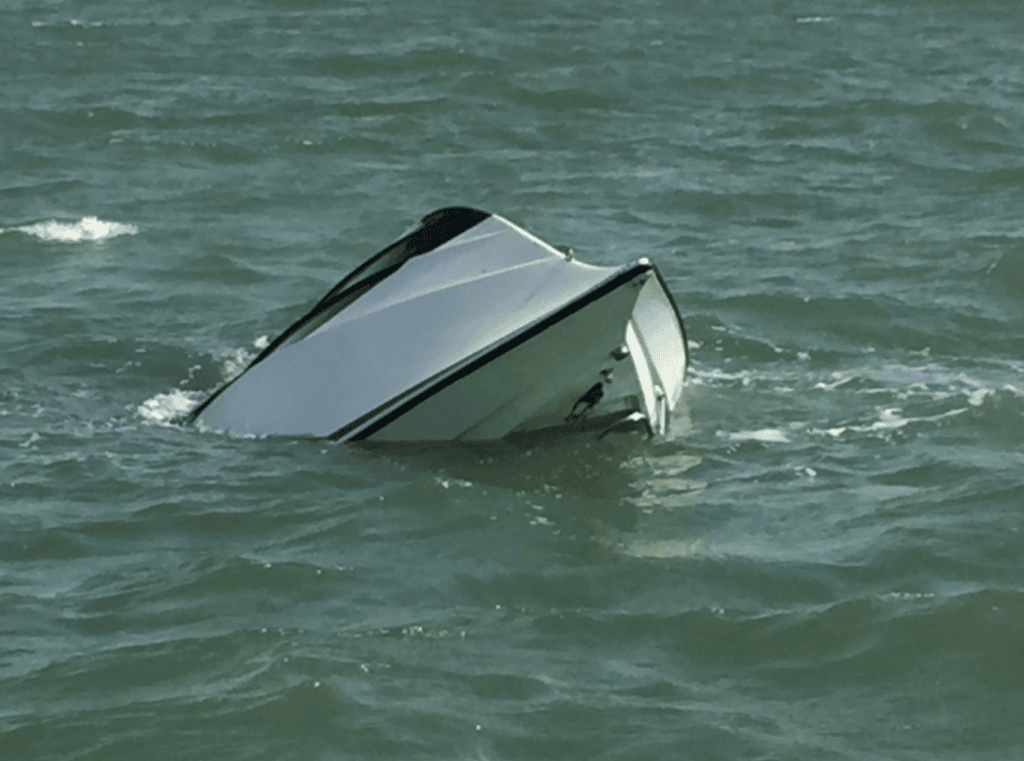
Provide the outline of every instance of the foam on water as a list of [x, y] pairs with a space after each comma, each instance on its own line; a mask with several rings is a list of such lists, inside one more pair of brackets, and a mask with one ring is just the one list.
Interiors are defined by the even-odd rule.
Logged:
[[764, 429], [734, 432], [727, 434], [730, 441], [757, 441], [765, 443], [785, 443], [791, 440], [783, 430], [776, 428], [768, 428]]
[[34, 224], [0, 229], [1, 233], [18, 232], [35, 237], [43, 241], [65, 243], [77, 243], [85, 241], [101, 241], [124, 235], [134, 235], [138, 233], [138, 229], [135, 225], [101, 220], [94, 216], [86, 216], [75, 222], [52, 220], [40, 222]]
[[33, 28], [41, 28], [66, 26], [84, 28], [99, 28], [105, 25], [101, 22], [87, 22], [73, 18], [67, 21], [41, 21], [37, 20], [30, 23]]
[[[232, 379], [244, 370], [252, 361], [257, 356], [253, 353], [243, 348], [230, 350], [219, 356], [220, 370], [223, 380], [227, 381]], [[261, 339], [257, 339], [253, 344], [258, 346]]]
[[834, 437], [838, 437], [849, 431], [861, 433], [885, 433], [902, 428], [913, 422], [932, 422], [966, 413], [968, 408], [959, 408], [935, 415], [923, 416], [905, 416], [903, 410], [899, 408], [884, 408], [878, 411], [878, 419], [866, 424], [842, 425], [827, 429], [809, 429], [810, 434], [824, 434]]
[[[139, 404], [135, 411], [145, 422], [161, 425], [174, 425], [180, 423], [212, 390], [186, 390], [179, 387], [165, 393], [158, 393]], [[230, 381], [245, 369], [257, 355], [243, 347], [224, 350], [215, 354], [219, 372], [222, 382]], [[253, 346], [257, 348], [265, 348], [269, 343], [267, 335], [262, 335], [254, 340]], [[188, 369], [188, 378], [182, 380], [181, 384], [187, 383], [202, 365], [196, 365]]]
[[1005, 378], [1022, 372], [1018, 362], [993, 362], [991, 368], [979, 365], [970, 373], [935, 361], [922, 364], [882, 362], [861, 364], [854, 368], [821, 372], [802, 365], [755, 367], [729, 372], [716, 367], [710, 368], [692, 367], [688, 373], [688, 388], [741, 388], [754, 390], [768, 389], [789, 394], [798, 389], [804, 394], [842, 392], [869, 397], [889, 395], [898, 400], [928, 400], [937, 401], [963, 395], [971, 406], [979, 406], [987, 396], [1003, 391], [1024, 398], [1024, 385], [1006, 382]]
[[[931, 358], [924, 354], [925, 361], [886, 362], [883, 358], [838, 370], [819, 370], [802, 362], [759, 364], [727, 371], [717, 368], [693, 367], [688, 380], [690, 400], [699, 408], [709, 399], [724, 401], [742, 396], [782, 405], [789, 411], [784, 424], [765, 416], [758, 420], [733, 419], [714, 432], [719, 442], [806, 446], [816, 441], [855, 437], [888, 440], [915, 432], [949, 426], [965, 429], [979, 424], [987, 428], [991, 423], [979, 422], [998, 409], [1016, 409], [1016, 404], [1024, 398], [1024, 386], [1005, 380], [1019, 373], [1019, 362], [993, 359], [965, 371], [952, 360]], [[1002, 429], [1015, 430], [1015, 413], [1001, 413]]]
[[189, 391], [174, 389], [167, 393], [159, 393], [141, 403], [136, 409], [137, 414], [147, 422], [160, 425], [172, 425], [183, 419], [190, 411], [198, 405], [204, 396], [203, 392]]

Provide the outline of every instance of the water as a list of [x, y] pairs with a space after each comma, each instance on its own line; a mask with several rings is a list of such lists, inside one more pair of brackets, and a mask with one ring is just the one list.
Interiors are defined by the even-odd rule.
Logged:
[[[1024, 754], [1024, 454], [1024, 231], [1024, 96], [1017, 3], [890, 0], [657, 3], [316, 2], [123, 4], [8, 0], [0, 33], [0, 258], [0, 757], [19, 759], [1010, 759]], [[319, 442], [237, 439], [184, 429], [174, 423], [348, 271], [431, 209], [459, 203], [495, 211], [597, 265], [649, 256], [659, 264], [685, 315], [695, 360], [675, 440], [626, 449], [611, 444], [365, 451]]]

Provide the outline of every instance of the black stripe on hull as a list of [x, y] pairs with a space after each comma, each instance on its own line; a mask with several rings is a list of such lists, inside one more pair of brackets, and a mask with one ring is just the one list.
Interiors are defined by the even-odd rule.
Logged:
[[[444, 389], [464, 378], [585, 307], [609, 294], [643, 274], [656, 269], [650, 264], [637, 264], [584, 294], [555, 312], [524, 328], [504, 341], [453, 370], [447, 370], [419, 385], [427, 387], [421, 390], [417, 387], [406, 391], [326, 437], [333, 440], [360, 441], [371, 436]], [[361, 428], [368, 421], [373, 421]]]
[[489, 213], [466, 207], [450, 207], [437, 210], [423, 217], [418, 228], [363, 262], [341, 280], [308, 312], [293, 323], [279, 335], [239, 374], [218, 389], [187, 416], [185, 424], [193, 424], [206, 409], [239, 378], [278, 349], [300, 330], [322, 316], [327, 319], [343, 309], [400, 268], [409, 259], [432, 251], [490, 217]]

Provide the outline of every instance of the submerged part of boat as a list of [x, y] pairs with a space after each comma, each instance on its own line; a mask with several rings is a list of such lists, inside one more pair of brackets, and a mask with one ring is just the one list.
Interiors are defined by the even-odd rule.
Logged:
[[277, 435], [374, 442], [447, 440], [480, 441], [551, 429], [601, 434], [632, 427], [663, 435], [681, 395], [687, 364], [687, 347], [682, 318], [657, 268], [645, 258], [617, 267], [590, 266], [552, 247], [499, 216], [467, 208], [445, 208], [425, 216], [417, 228], [355, 269], [256, 357], [248, 367], [193, 411], [188, 421], [204, 428], [240, 434]]

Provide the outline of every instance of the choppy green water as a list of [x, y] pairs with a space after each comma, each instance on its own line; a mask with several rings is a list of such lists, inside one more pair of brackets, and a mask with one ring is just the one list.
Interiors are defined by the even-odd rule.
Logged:
[[[8, 1], [0, 34], [0, 757], [7, 759], [915, 759], [1012, 759], [1024, 753], [1024, 378], [1024, 75], [1019, 61], [1024, 10], [1015, 2], [954, 2], [480, 3], [80, 3]], [[356, 264], [433, 207], [470, 204], [499, 213], [596, 264], [651, 256], [664, 272], [686, 319], [695, 360], [677, 440], [639, 447], [441, 448], [397, 455], [308, 442], [232, 439], [171, 424]]]

